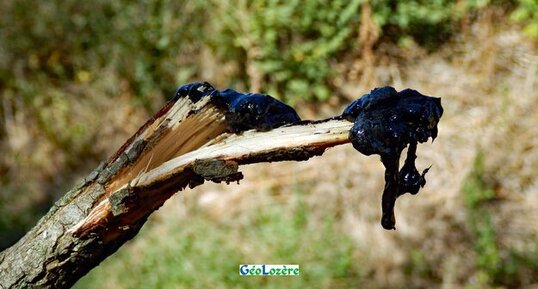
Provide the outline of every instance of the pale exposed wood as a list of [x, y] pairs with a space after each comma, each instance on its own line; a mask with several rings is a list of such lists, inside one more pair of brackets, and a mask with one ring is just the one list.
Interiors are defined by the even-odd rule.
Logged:
[[[111, 183], [107, 191], [111, 192], [124, 185], [129, 181], [145, 171], [153, 169], [169, 159], [191, 151], [197, 148], [202, 144], [206, 143], [225, 131], [226, 127], [223, 116], [215, 106], [206, 106], [204, 110], [199, 109], [209, 103], [209, 96], [194, 104], [187, 98], [180, 98], [176, 104], [172, 106], [169, 112], [161, 117], [134, 139], [133, 142], [142, 141], [147, 142], [150, 149], [146, 149], [139, 158], [134, 161], [132, 165], [125, 169], [123, 173], [118, 173]], [[200, 110], [198, 114], [191, 114], [190, 117], [185, 117], [192, 110]], [[158, 138], [151, 141], [148, 140], [155, 137], [155, 131], [159, 134]]]
[[[249, 131], [239, 135], [228, 135], [217, 143], [210, 143], [204, 147], [182, 155], [164, 163], [160, 166], [133, 179], [118, 190], [129, 189], [133, 191], [153, 186], [160, 183], [168, 183], [173, 178], [188, 169], [192, 169], [196, 160], [215, 160], [230, 161], [244, 164], [256, 162], [271, 161], [270, 156], [282, 156], [277, 160], [293, 160], [299, 158], [297, 151], [308, 149], [312, 150], [312, 155], [321, 154], [326, 148], [349, 142], [348, 136], [352, 123], [345, 120], [328, 120], [323, 122], [309, 123], [280, 128], [265, 132]], [[77, 234], [83, 234], [85, 230], [105, 225], [100, 223], [111, 217], [112, 207], [109, 200], [105, 198], [87, 217], [68, 231]], [[317, 149], [317, 153], [313, 151]]]
[[197, 159], [216, 159], [234, 161], [242, 163], [247, 163], [251, 159], [260, 155], [292, 150], [298, 148], [317, 147], [321, 147], [325, 148], [349, 142], [348, 135], [353, 123], [344, 120], [329, 120], [322, 122], [278, 128], [267, 132], [248, 131], [241, 135], [231, 135], [217, 143], [209, 143], [205, 146], [199, 149], [167, 161], [157, 168], [141, 175], [132, 181], [139, 186], [147, 186], [154, 182], [161, 180], [165, 180], [175, 174], [179, 173], [194, 162]]

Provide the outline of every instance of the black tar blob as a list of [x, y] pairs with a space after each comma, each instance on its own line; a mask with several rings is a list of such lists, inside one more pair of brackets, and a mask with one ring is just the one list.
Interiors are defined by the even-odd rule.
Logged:
[[[415, 194], [426, 184], [425, 175], [430, 168], [424, 170], [421, 175], [415, 167], [417, 142], [425, 142], [430, 138], [435, 139], [438, 133], [437, 124], [443, 112], [440, 99], [423, 95], [414, 90], [408, 89], [398, 92], [393, 87], [381, 87], [374, 90], [351, 103], [344, 111], [342, 115], [345, 119], [354, 122], [349, 137], [355, 149], [366, 155], [379, 154], [385, 167], [385, 186], [382, 198], [382, 206], [383, 214], [381, 223], [384, 229], [395, 229], [394, 205], [397, 197], [407, 192]], [[399, 161], [401, 152], [409, 144], [407, 159], [399, 172]]]
[[179, 87], [175, 94], [174, 99], [182, 97], [189, 97], [193, 102], [197, 102], [203, 97], [207, 95], [211, 95], [211, 101], [219, 107], [224, 108], [227, 122], [229, 126], [229, 130], [235, 133], [239, 133], [247, 130], [254, 129], [261, 131], [266, 131], [288, 124], [299, 122], [300, 118], [293, 108], [283, 103], [268, 95], [263, 94], [243, 93], [228, 89], [221, 91], [217, 90], [207, 82], [196, 82]]
[[298, 122], [301, 120], [293, 108], [279, 101], [268, 95], [263, 94], [245, 93], [241, 93], [231, 89], [227, 89], [220, 92], [220, 94], [225, 100], [229, 104], [229, 108], [226, 117], [231, 126], [231, 130], [236, 133], [251, 129], [255, 129], [261, 131], [266, 131], [288, 124]]
[[207, 82], [196, 82], [188, 84], [179, 87], [176, 91], [174, 95], [173, 100], [183, 97], [187, 97], [193, 102], [197, 102], [204, 96], [217, 92], [213, 86]]

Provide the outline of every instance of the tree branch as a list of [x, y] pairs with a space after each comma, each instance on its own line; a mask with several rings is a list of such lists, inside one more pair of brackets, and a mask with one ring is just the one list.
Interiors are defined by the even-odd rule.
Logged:
[[192, 188], [208, 180], [218, 182], [230, 182], [242, 179], [242, 174], [238, 171], [239, 165], [252, 163], [291, 160], [306, 160], [313, 156], [321, 155], [327, 148], [349, 142], [348, 134], [353, 122], [337, 118], [314, 122], [306, 121], [264, 132], [251, 130], [238, 135], [226, 133], [228, 126], [223, 108], [208, 94], [198, 100], [184, 97], [172, 100], [145, 124], [108, 160], [91, 173], [77, 186], [56, 203], [34, 228], [17, 243], [0, 254], [0, 288], [67, 288], [136, 235], [149, 216], [176, 192], [188, 186]]

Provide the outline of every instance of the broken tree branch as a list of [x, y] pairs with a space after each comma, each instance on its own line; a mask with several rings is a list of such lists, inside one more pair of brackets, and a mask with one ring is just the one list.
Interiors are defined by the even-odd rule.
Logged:
[[228, 133], [224, 110], [208, 95], [198, 99], [180, 97], [171, 101], [145, 124], [108, 160], [91, 173], [77, 186], [56, 203], [46, 215], [17, 243], [0, 254], [0, 288], [67, 288], [136, 235], [149, 216], [176, 192], [188, 186], [192, 188], [208, 180], [218, 182], [224, 181], [228, 182], [240, 180], [243, 176], [238, 170], [239, 165], [252, 163], [291, 160], [306, 160], [313, 156], [321, 155], [327, 148], [349, 142], [348, 134], [353, 122], [337, 118], [314, 122], [306, 121], [264, 132], [252, 130], [238, 135]]

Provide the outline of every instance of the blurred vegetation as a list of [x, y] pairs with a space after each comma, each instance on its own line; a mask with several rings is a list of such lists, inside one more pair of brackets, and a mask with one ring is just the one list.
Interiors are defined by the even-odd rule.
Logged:
[[[354, 69], [365, 73], [374, 62], [363, 61], [372, 50], [382, 66], [442, 51], [485, 14], [495, 11], [492, 22], [519, 26], [532, 43], [538, 42], [538, 3], [534, 0], [391, 1], [337, 0], [330, 1], [308, 0], [208, 0], [79, 1], [69, 0], [60, 1], [0, 0], [0, 186], [0, 250], [15, 242], [73, 183], [116, 149], [150, 114], [158, 109], [177, 86], [191, 81], [206, 80], [218, 86], [269, 93], [298, 107], [328, 103], [333, 106], [352, 97], [343, 87], [367, 75], [352, 76]], [[166, 238], [149, 226], [143, 229], [141, 236], [81, 282], [79, 288], [99, 287], [104, 274], [111, 288], [123, 284], [124, 288], [258, 286], [323, 288], [359, 286], [374, 274], [365, 260], [355, 264], [358, 245], [347, 236], [335, 216], [327, 213], [314, 225], [299, 191], [293, 208], [278, 205], [246, 214], [247, 221], [238, 225], [229, 220], [214, 220], [195, 210], [189, 213], [189, 224], [172, 223]], [[525, 249], [511, 247], [499, 241], [500, 230], [495, 225], [496, 192], [494, 179], [484, 167], [484, 154], [479, 153], [461, 190], [464, 198], [467, 227], [462, 230], [472, 244], [475, 263], [473, 269], [476, 287], [519, 286], [538, 282], [533, 276], [538, 276], [538, 248], [535, 242]], [[302, 277], [293, 279], [239, 279], [236, 264], [250, 261], [257, 253], [259, 261], [277, 263], [293, 260], [306, 266]], [[427, 249], [417, 246], [408, 252], [402, 270], [408, 280], [427, 280], [414, 286], [423, 289], [443, 279], [437, 261]], [[472, 74], [482, 61], [503, 66], [491, 60], [494, 49], [483, 51], [467, 46], [470, 55], [476, 50], [485, 56], [461, 71]], [[257, 244], [262, 250], [242, 247], [236, 240], [245, 240], [244, 244]], [[387, 81], [369, 82], [361, 92]], [[465, 105], [474, 105], [478, 98], [465, 98]], [[483, 89], [487, 93], [509, 88], [499, 87]], [[472, 283], [465, 279], [458, 284]], [[532, 178], [536, 172], [525, 173]]]
[[485, 167], [485, 155], [483, 150], [479, 149], [474, 161], [473, 167], [466, 180], [464, 181], [462, 190], [467, 211], [467, 217], [470, 231], [474, 246], [475, 254], [475, 264], [477, 269], [475, 273], [477, 283], [469, 288], [494, 288], [502, 285], [511, 288], [522, 287], [521, 281], [525, 279], [525, 275], [532, 271], [531, 276], [538, 276], [538, 255], [535, 253], [538, 248], [538, 244], [529, 244], [530, 246], [526, 252], [518, 252], [513, 248], [501, 248], [496, 235], [495, 227], [492, 221], [492, 211], [494, 207], [492, 203], [496, 198], [494, 190], [493, 178], [488, 177]]
[[538, 38], [538, 1], [532, 0], [517, 0], [517, 8], [513, 12], [511, 16], [514, 21], [520, 22], [524, 22], [524, 32], [530, 36], [536, 39]]
[[[4, 40], [0, 47], [0, 82], [2, 94], [14, 95], [24, 100], [25, 107], [42, 108], [45, 89], [58, 88], [77, 84], [89, 90], [94, 90], [95, 84], [106, 85], [105, 95], [112, 96], [117, 94], [119, 83], [124, 80], [136, 104], [155, 110], [153, 94], [165, 98], [173, 91], [175, 86], [205, 76], [204, 58], [209, 56], [210, 65], [223, 67], [227, 73], [224, 82], [215, 76], [220, 85], [231, 85], [268, 92], [292, 102], [318, 100], [326, 100], [335, 90], [332, 64], [350, 55], [357, 57], [357, 42], [361, 0], [345, 1], [302, 1], [252, 0], [173, 1], [167, 0], [143, 1], [108, 1], [98, 0], [91, 3], [81, 3], [74, 0], [38, 2], [27, 0], [8, 0], [1, 3], [0, 35]], [[412, 41], [426, 47], [437, 47], [446, 43], [448, 38], [460, 29], [459, 21], [473, 16], [477, 9], [496, 5], [513, 12], [513, 19], [523, 23], [531, 36], [535, 36], [538, 23], [535, 0], [503, 1], [474, 0], [456, 1], [445, 0], [427, 1], [408, 1], [372, 1], [372, 19], [381, 31], [380, 41], [407, 43]]]
[[302, 99], [309, 100], [326, 100], [331, 93], [327, 83], [331, 74], [330, 59], [338, 56], [341, 52], [352, 49], [354, 33], [359, 22], [358, 12], [360, 0], [347, 1], [341, 0], [323, 2], [315, 0], [302, 1], [296, 0], [284, 1], [256, 0], [254, 1], [214, 1], [219, 12], [215, 14], [215, 24], [221, 28], [216, 31], [216, 36], [211, 42], [219, 55], [226, 57], [232, 50], [237, 58], [231, 60], [254, 71], [256, 78], [251, 85], [292, 102]]

